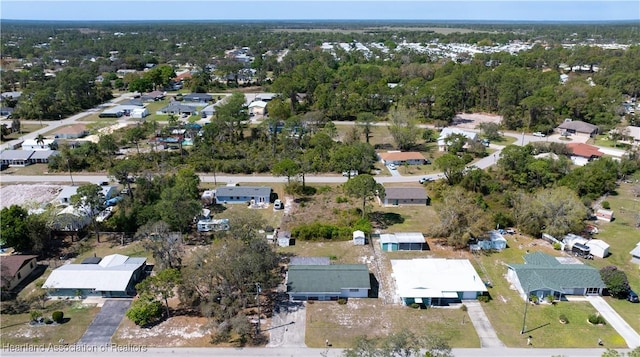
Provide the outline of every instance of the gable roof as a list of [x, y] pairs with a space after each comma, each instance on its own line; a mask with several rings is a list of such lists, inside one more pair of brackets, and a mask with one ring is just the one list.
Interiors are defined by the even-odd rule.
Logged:
[[571, 130], [582, 133], [586, 133], [591, 134], [598, 131], [598, 126], [578, 120], [567, 120], [558, 126], [559, 129]]
[[567, 148], [571, 151], [573, 155], [587, 158], [598, 157], [602, 157], [603, 153], [597, 147], [582, 143], [566, 143]]
[[10, 255], [8, 256], [3, 256], [0, 260], [0, 274], [8, 279], [2, 279], [1, 283], [3, 287], [15, 276], [20, 269], [30, 261], [38, 257], [35, 255]]
[[216, 197], [234, 196], [247, 197], [253, 197], [260, 196], [265, 197], [270, 195], [272, 190], [270, 187], [262, 186], [224, 186], [216, 189]]
[[380, 240], [381, 244], [390, 243], [426, 243], [425, 238], [423, 234], [419, 232], [399, 232], [393, 233], [380, 234]]
[[345, 264], [343, 265], [295, 265], [289, 267], [287, 284], [288, 292], [295, 293], [340, 293], [342, 289], [371, 289], [368, 267], [364, 264]]
[[427, 199], [428, 197], [426, 192], [423, 188], [415, 187], [390, 187], [385, 189], [385, 198], [388, 199]]
[[94, 289], [97, 291], [126, 291], [134, 272], [147, 262], [145, 257], [130, 257], [117, 254], [105, 256], [98, 264], [70, 264], [64, 265], [52, 271], [50, 275], [44, 283], [43, 288], [54, 289]]
[[477, 137], [477, 133], [463, 130], [458, 128], [443, 128], [439, 135], [438, 142], [439, 145], [443, 145], [445, 143], [445, 139], [450, 136], [456, 134], [462, 135], [466, 137], [467, 139], [471, 140], [475, 140]]
[[525, 264], [508, 264], [509, 268], [514, 270], [518, 278], [523, 289], [528, 291], [545, 290], [551, 290], [565, 293], [565, 289], [582, 288], [604, 288], [606, 287], [601, 278], [599, 271], [595, 268], [585, 264], [561, 264], [558, 260], [551, 256], [540, 252], [534, 252], [524, 256]]
[[3, 160], [27, 160], [32, 156], [35, 151], [33, 150], [5, 150], [1, 152], [0, 153], [0, 159]]
[[407, 152], [391, 151], [393, 152], [379, 153], [380, 158], [386, 161], [396, 161], [417, 160], [425, 160], [425, 157], [419, 152]]
[[633, 257], [640, 257], [640, 242], [639, 242], [634, 249], [631, 250], [630, 253]]
[[328, 257], [301, 257], [297, 256], [295, 257], [291, 257], [289, 262], [289, 266], [300, 265], [330, 265], [330, 258]]

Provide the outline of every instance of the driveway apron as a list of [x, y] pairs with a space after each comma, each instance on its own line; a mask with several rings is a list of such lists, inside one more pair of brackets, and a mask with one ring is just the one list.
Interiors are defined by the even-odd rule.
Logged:
[[105, 345], [110, 343], [112, 337], [122, 320], [132, 301], [131, 299], [111, 299], [106, 300], [100, 311], [89, 326], [84, 334], [78, 342], [78, 345]]
[[467, 310], [472, 323], [480, 339], [482, 349], [483, 348], [491, 348], [504, 347], [504, 344], [499, 339], [484, 311], [479, 301], [464, 301], [464, 303], [467, 307]]

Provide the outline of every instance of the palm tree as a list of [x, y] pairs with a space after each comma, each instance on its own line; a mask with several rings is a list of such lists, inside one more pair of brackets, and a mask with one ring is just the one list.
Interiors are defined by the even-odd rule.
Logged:
[[41, 145], [41, 146], [45, 144], [44, 143], [45, 138], [42, 134], [38, 134], [38, 135], [35, 140], [36, 144]]

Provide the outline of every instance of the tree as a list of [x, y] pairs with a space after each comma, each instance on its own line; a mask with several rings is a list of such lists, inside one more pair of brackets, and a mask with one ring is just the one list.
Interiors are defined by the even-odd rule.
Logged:
[[626, 298], [630, 288], [626, 274], [615, 266], [606, 266], [600, 270], [600, 275], [608, 290], [609, 294], [617, 298], [621, 299]]
[[14, 132], [22, 133], [21, 128], [21, 123], [19, 118], [14, 118], [13, 120], [12, 118], [12, 123], [11, 130]]
[[390, 123], [389, 130], [399, 150], [408, 150], [414, 147], [419, 136], [419, 130], [417, 130], [415, 117], [418, 115], [413, 110], [396, 108], [390, 112], [389, 116], [390, 118]]
[[161, 221], [152, 223], [148, 223], [144, 225], [136, 232], [136, 236], [144, 239], [143, 243], [143, 247], [147, 250], [151, 252], [159, 269], [180, 269], [182, 266], [182, 258], [184, 254], [182, 243], [182, 237], [180, 233], [176, 232], [171, 232], [168, 225]]
[[36, 144], [41, 146], [44, 145], [45, 138], [42, 134], [38, 134], [36, 138], [35, 139]]
[[434, 163], [440, 170], [442, 170], [449, 185], [454, 185], [460, 182], [464, 175], [465, 164], [464, 160], [456, 155], [448, 153], [437, 158]]
[[297, 175], [300, 171], [300, 166], [292, 159], [287, 158], [280, 161], [273, 165], [272, 169], [272, 173], [276, 176], [287, 176], [287, 183], [291, 185], [291, 177]]
[[140, 170], [140, 162], [131, 158], [127, 160], [119, 160], [114, 166], [110, 167], [108, 171], [109, 175], [113, 177], [121, 184], [127, 186], [129, 196], [133, 199], [133, 193], [131, 189], [131, 182], [130, 177]]
[[[109, 162], [112, 164], [114, 155], [119, 148], [113, 135], [108, 134], [99, 136], [98, 149], [103, 153], [109, 158]], [[128, 161], [127, 159], [122, 161]]]
[[12, 206], [3, 208], [0, 212], [1, 231], [0, 238], [1, 245], [6, 245], [12, 247], [18, 252], [29, 251], [32, 247], [32, 242], [29, 238], [27, 220], [28, 214], [27, 210], [17, 205], [10, 205]]
[[137, 125], [130, 129], [126, 131], [126, 132], [124, 137], [127, 142], [135, 144], [137, 149], [137, 153], [140, 154], [139, 145], [140, 141], [144, 139], [146, 136], [143, 128], [139, 125]]
[[442, 201], [437, 205], [438, 209], [439, 223], [435, 225], [433, 231], [434, 235], [446, 238], [449, 245], [459, 248], [465, 247], [470, 238], [480, 237], [494, 226], [488, 214], [483, 208], [479, 206], [475, 195], [466, 191], [460, 187], [455, 186], [447, 189], [442, 192]]
[[150, 299], [144, 296], [140, 296], [139, 299], [135, 300], [134, 301], [129, 309], [126, 313], [127, 317], [138, 326], [147, 326], [155, 322], [162, 317], [162, 312], [163, 310], [162, 303], [158, 301]]
[[384, 186], [376, 181], [371, 175], [366, 174], [362, 174], [351, 179], [346, 182], [343, 187], [346, 194], [357, 198], [362, 199], [362, 217], [365, 217], [367, 201], [374, 198], [376, 195], [382, 199], [385, 195]]
[[153, 299], [162, 299], [165, 305], [167, 317], [170, 317], [170, 311], [168, 301], [168, 299], [174, 297], [174, 289], [180, 284], [181, 278], [180, 270], [168, 268], [170, 269], [165, 269], [159, 272], [154, 276], [149, 277], [136, 285], [139, 294], [142, 295], [147, 296]]
[[88, 184], [79, 187], [75, 195], [72, 195], [70, 199], [72, 205], [86, 216], [90, 218], [92, 226], [98, 242], [100, 242], [98, 222], [95, 219], [98, 214], [105, 208], [105, 197], [101, 187], [96, 184]]
[[6, 137], [11, 134], [11, 133], [6, 124], [2, 124], [1, 126], [0, 124], [1, 136], [1, 140], [6, 140]]
[[376, 118], [374, 114], [367, 112], [363, 112], [358, 114], [357, 119], [357, 125], [361, 127], [367, 144], [369, 144], [370, 138], [371, 138], [372, 128]]
[[245, 101], [245, 95], [241, 92], [234, 92], [233, 94], [225, 99], [223, 104], [221, 104], [217, 107], [216, 114], [216, 118], [226, 125], [227, 132], [227, 136], [232, 143], [236, 142], [241, 139], [243, 135], [242, 130], [242, 122], [246, 121], [249, 117], [249, 115], [246, 110]]

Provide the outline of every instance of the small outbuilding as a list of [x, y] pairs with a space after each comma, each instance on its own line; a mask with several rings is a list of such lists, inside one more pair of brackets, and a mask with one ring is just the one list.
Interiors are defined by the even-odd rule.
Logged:
[[631, 262], [640, 265], [640, 241], [632, 251], [630, 251], [631, 258]]
[[399, 251], [422, 250], [428, 250], [428, 245], [423, 234], [419, 232], [402, 232], [398, 233], [380, 234], [380, 242], [382, 251]]
[[493, 230], [488, 233], [488, 239], [478, 241], [478, 244], [482, 250], [494, 250], [501, 251], [507, 247], [507, 241], [504, 237], [499, 231]]
[[365, 245], [366, 241], [365, 233], [363, 231], [357, 230], [353, 232], [353, 244], [356, 245]]
[[596, 210], [596, 218], [603, 221], [610, 222], [614, 219], [614, 214], [612, 210], [602, 209], [603, 208]]

